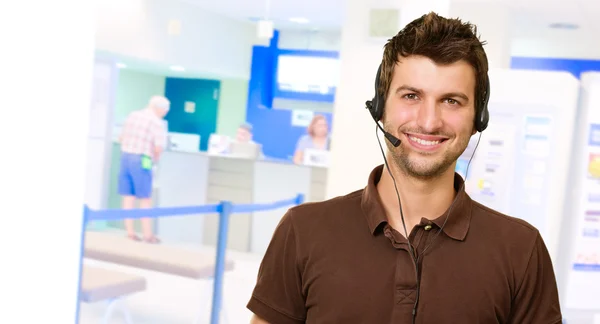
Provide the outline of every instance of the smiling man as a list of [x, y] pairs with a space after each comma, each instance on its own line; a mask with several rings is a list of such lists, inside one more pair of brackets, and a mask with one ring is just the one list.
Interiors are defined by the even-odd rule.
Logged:
[[562, 321], [555, 278], [549, 254], [538, 231], [525, 221], [504, 215], [474, 202], [465, 192], [463, 179], [455, 172], [456, 160], [466, 150], [470, 137], [487, 128], [489, 88], [487, 57], [473, 25], [431, 13], [410, 23], [386, 44], [383, 59], [377, 74], [375, 98], [366, 104], [371, 115], [386, 137], [387, 149], [385, 164], [372, 170], [365, 189], [323, 202], [306, 204], [292, 208], [283, 217], [274, 234], [261, 264], [257, 283], [247, 307], [255, 314], [251, 323], [291, 324], [310, 323], [466, 323], [554, 324]]

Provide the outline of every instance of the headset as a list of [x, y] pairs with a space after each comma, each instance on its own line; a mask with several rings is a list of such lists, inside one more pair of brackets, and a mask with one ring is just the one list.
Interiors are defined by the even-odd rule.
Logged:
[[[375, 95], [372, 100], [367, 101], [365, 104], [376, 124], [376, 134], [387, 171], [393, 180], [394, 186], [398, 201], [402, 223], [404, 230], [405, 236], [408, 242], [409, 253], [413, 260], [415, 268], [417, 287], [415, 301], [412, 312], [412, 323], [415, 324], [420, 293], [420, 281], [419, 262], [429, 248], [444, 228], [454, 205], [457, 200], [458, 196], [456, 196], [446, 213], [446, 217], [441, 227], [430, 242], [426, 245], [421, 254], [417, 257], [409, 239], [403, 214], [401, 201], [396, 181], [389, 167], [377, 130], [381, 130], [385, 137], [394, 147], [398, 147], [401, 143], [400, 139], [384, 130], [379, 122], [382, 119], [385, 105], [385, 96], [379, 93], [380, 79], [382, 63], [378, 68], [375, 80]], [[485, 87], [482, 94], [475, 102], [475, 110], [474, 127], [480, 133], [474, 150], [468, 162], [465, 174], [465, 180], [467, 178], [469, 167], [479, 144], [481, 137], [481, 133], [487, 128], [489, 121], [489, 114], [488, 105], [490, 94], [490, 84], [489, 77], [486, 72], [484, 83]]]
[[[383, 116], [383, 114], [385, 103], [385, 97], [379, 93], [378, 89], [380, 84], [381, 66], [381, 63], [378, 68], [375, 83], [375, 95], [372, 100], [366, 101], [366, 107], [377, 124], [386, 137], [394, 147], [398, 147], [400, 144], [400, 140], [391, 134], [385, 131], [381, 126], [379, 122]], [[485, 87], [481, 98], [475, 102], [475, 109], [476, 111], [474, 123], [476, 130], [481, 133], [487, 128], [489, 121], [489, 116], [488, 105], [490, 94], [490, 83], [489, 78], [486, 73], [484, 83], [485, 81]]]

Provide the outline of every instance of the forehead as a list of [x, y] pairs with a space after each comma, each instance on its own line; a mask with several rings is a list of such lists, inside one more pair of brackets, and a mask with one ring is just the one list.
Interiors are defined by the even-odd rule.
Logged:
[[408, 57], [402, 57], [398, 63], [394, 66], [390, 87], [390, 91], [395, 91], [395, 89], [403, 85], [421, 89], [426, 93], [441, 93], [462, 92], [470, 97], [474, 96], [476, 81], [474, 68], [466, 61], [462, 60], [446, 65], [441, 65], [426, 57], [420, 56], [410, 56]]

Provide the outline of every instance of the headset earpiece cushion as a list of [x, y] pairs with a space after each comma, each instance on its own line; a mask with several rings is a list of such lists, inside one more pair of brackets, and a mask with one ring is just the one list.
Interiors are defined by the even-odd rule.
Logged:
[[475, 127], [478, 132], [483, 132], [487, 128], [489, 121], [489, 113], [488, 106], [490, 95], [490, 82], [489, 77], [486, 76], [486, 83], [484, 92], [483, 97], [479, 103], [477, 109], [476, 114]]

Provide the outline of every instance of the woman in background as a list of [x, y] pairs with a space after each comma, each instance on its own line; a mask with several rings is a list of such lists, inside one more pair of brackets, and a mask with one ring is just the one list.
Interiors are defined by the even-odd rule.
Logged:
[[307, 129], [308, 134], [303, 136], [298, 140], [293, 160], [297, 164], [303, 164], [304, 152], [306, 149], [329, 150], [329, 132], [327, 120], [324, 115], [315, 115]]

